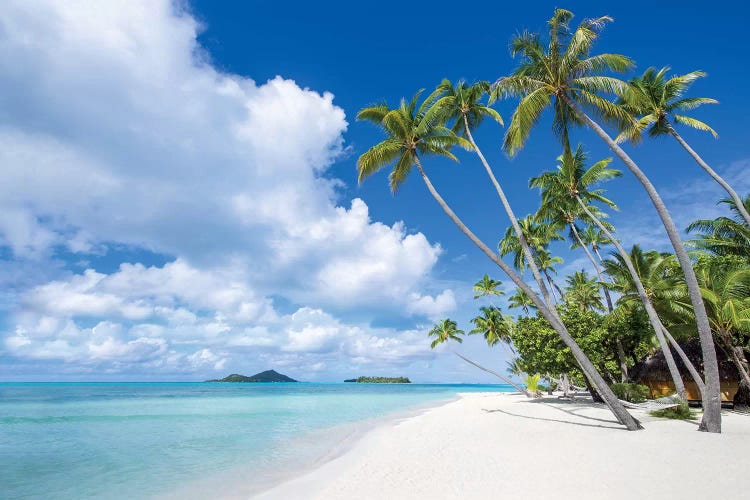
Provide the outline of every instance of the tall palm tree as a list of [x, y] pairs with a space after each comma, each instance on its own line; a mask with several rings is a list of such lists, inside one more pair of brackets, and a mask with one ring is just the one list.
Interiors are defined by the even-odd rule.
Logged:
[[473, 287], [474, 295], [474, 300], [485, 296], [497, 296], [504, 295], [504, 291], [497, 289], [503, 282], [492, 279], [486, 273], [480, 280], [475, 283]]
[[511, 154], [515, 154], [524, 144], [543, 111], [550, 106], [554, 111], [553, 128], [562, 139], [564, 146], [569, 149], [569, 127], [576, 125], [585, 125], [596, 133], [628, 168], [642, 185], [652, 202], [663, 224], [681, 267], [696, 317], [696, 322], [702, 350], [706, 382], [703, 400], [704, 413], [699, 430], [721, 433], [721, 402], [718, 365], [710, 327], [695, 273], [678, 231], [661, 197], [649, 179], [631, 158], [586, 111], [593, 110], [597, 115], [620, 124], [632, 122], [632, 117], [621, 107], [599, 95], [604, 92], [622, 96], [628, 87], [624, 81], [601, 73], [626, 71], [634, 65], [629, 58], [616, 54], [599, 54], [591, 56], [590, 51], [602, 28], [612, 19], [606, 16], [582, 21], [572, 32], [568, 26], [574, 14], [563, 9], [556, 9], [549, 23], [549, 43], [545, 49], [538, 35], [525, 32], [512, 40], [512, 54], [522, 56], [521, 64], [512, 75], [501, 79], [495, 85], [493, 96], [519, 96], [520, 100], [505, 136], [504, 147]]
[[549, 302], [542, 299], [523, 281], [521, 277], [470, 230], [448, 205], [433, 185], [421, 163], [421, 155], [437, 155], [455, 159], [449, 148], [455, 145], [465, 146], [467, 142], [442, 125], [436, 115], [441, 114], [440, 108], [433, 108], [434, 92], [420, 106], [416, 105], [419, 94], [409, 102], [403, 101], [398, 109], [390, 109], [385, 103], [365, 108], [358, 113], [358, 118], [368, 120], [383, 128], [387, 136], [385, 140], [369, 149], [361, 155], [357, 163], [360, 182], [377, 171], [393, 163], [393, 169], [389, 177], [392, 190], [396, 190], [414, 166], [416, 166], [428, 190], [446, 214], [471, 241], [510, 277], [512, 281], [530, 297], [541, 313], [566, 344], [595, 389], [601, 394], [615, 417], [630, 431], [642, 428], [639, 422], [631, 416], [616, 397], [592, 363], [572, 337], [554, 309], [549, 306]]
[[[687, 228], [688, 232], [700, 231], [697, 238], [689, 242], [695, 247], [707, 250], [717, 255], [736, 255], [750, 260], [750, 226], [742, 222], [740, 213], [737, 204], [731, 199], [721, 199], [720, 203], [728, 204], [733, 214], [733, 218], [722, 216], [715, 219], [703, 219], [692, 222]], [[750, 210], [750, 194], [744, 198], [743, 204], [746, 210]]]
[[599, 283], [588, 275], [585, 270], [581, 270], [574, 273], [566, 278], [565, 300], [570, 304], [578, 307], [583, 311], [589, 310], [600, 311], [604, 309]]
[[707, 75], [701, 71], [694, 71], [684, 75], [667, 78], [666, 74], [670, 68], [664, 67], [658, 71], [654, 68], [649, 68], [640, 76], [630, 80], [630, 86], [618, 102], [637, 119], [627, 125], [617, 139], [618, 143], [628, 139], [635, 144], [640, 141], [643, 130], [648, 130], [649, 137], [656, 137], [668, 134], [673, 136], [677, 141], [710, 176], [730, 195], [746, 224], [750, 227], [750, 215], [743, 205], [741, 198], [735, 190], [695, 152], [674, 128], [674, 124], [681, 124], [695, 129], [710, 132], [715, 138], [719, 136], [708, 124], [683, 114], [704, 104], [717, 104], [716, 99], [701, 97], [683, 97], [694, 81]]
[[527, 243], [517, 218], [503, 190], [492, 169], [474, 139], [472, 132], [485, 118], [489, 118], [502, 125], [503, 121], [498, 112], [489, 106], [485, 105], [482, 101], [488, 93], [490, 88], [488, 82], [482, 81], [469, 85], [460, 80], [455, 86], [449, 80], [444, 79], [436, 90], [442, 93], [442, 97], [434, 105], [435, 109], [439, 110], [445, 120], [454, 120], [452, 130], [461, 136], [467, 138], [472, 145], [487, 173], [499, 197], [518, 240], [520, 249], [529, 261], [529, 267], [546, 301], [550, 303], [549, 295], [537, 267], [532, 258], [532, 252]]
[[[456, 322], [449, 319], [442, 319], [428, 332], [428, 336], [435, 337], [431, 344], [431, 348], [434, 349], [439, 345], [448, 342], [452, 340], [462, 344], [464, 332], [458, 328]], [[456, 356], [468, 363], [480, 369], [497, 377], [507, 384], [512, 386], [522, 393], [529, 397], [531, 396], [527, 391], [516, 384], [508, 378], [490, 369], [486, 368], [456, 352], [452, 351]]]
[[515, 293], [509, 297], [509, 308], [521, 308], [525, 314], [528, 314], [531, 308], [536, 308], [532, 299], [521, 289], [517, 287]]

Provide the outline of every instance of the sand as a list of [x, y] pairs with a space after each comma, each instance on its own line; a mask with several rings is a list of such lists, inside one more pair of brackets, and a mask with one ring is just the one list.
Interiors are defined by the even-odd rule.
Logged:
[[618, 425], [606, 407], [588, 402], [564, 402], [553, 396], [531, 401], [520, 395], [474, 393], [410, 418], [380, 426], [363, 437], [346, 453], [307, 474], [280, 485], [256, 497], [263, 500], [288, 499], [515, 499], [704, 499], [721, 496], [741, 498], [748, 493], [747, 481], [750, 476], [750, 415], [723, 412], [723, 433], [719, 435], [697, 432], [698, 422], [658, 419], [640, 411], [632, 411], [646, 429], [630, 433]]

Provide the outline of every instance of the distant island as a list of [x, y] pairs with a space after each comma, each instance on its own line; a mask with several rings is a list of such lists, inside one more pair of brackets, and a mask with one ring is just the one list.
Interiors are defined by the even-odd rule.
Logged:
[[351, 383], [405, 383], [407, 384], [412, 382], [406, 377], [370, 377], [362, 376], [355, 379], [350, 379], [344, 380], [344, 382]]
[[279, 373], [274, 370], [267, 370], [251, 376], [246, 376], [238, 374], [232, 374], [222, 379], [216, 379], [208, 380], [205, 382], [228, 382], [251, 383], [285, 382], [298, 382], [298, 381]]

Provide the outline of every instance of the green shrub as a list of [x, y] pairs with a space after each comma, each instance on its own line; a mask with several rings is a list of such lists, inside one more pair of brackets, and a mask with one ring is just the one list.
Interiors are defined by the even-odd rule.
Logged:
[[528, 375], [524, 381], [527, 389], [531, 394], [537, 394], [539, 391], [539, 384], [541, 376], [538, 374], [533, 375]]
[[696, 413], [685, 403], [678, 406], [663, 409], [650, 412], [650, 415], [661, 418], [684, 420], [692, 420], [696, 418]]
[[650, 391], [648, 387], [642, 384], [630, 383], [616, 383], [611, 386], [612, 390], [619, 399], [635, 403], [645, 402], [648, 398]]

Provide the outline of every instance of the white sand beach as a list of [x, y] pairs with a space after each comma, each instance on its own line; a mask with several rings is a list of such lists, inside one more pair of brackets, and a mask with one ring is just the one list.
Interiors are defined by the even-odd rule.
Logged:
[[645, 430], [630, 433], [616, 423], [606, 407], [588, 402], [570, 402], [551, 397], [531, 400], [519, 395], [474, 393], [410, 418], [379, 427], [366, 435], [344, 454], [315, 470], [255, 497], [263, 500], [280, 499], [487, 499], [492, 498], [555, 499], [705, 499], [717, 495], [742, 496], [750, 468], [750, 416], [729, 412], [723, 413], [723, 433], [719, 435], [696, 432], [698, 422], [659, 419], [637, 410], [633, 414], [644, 423]]

